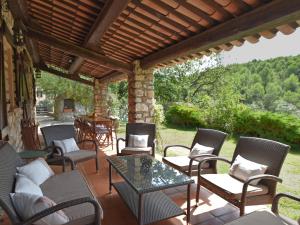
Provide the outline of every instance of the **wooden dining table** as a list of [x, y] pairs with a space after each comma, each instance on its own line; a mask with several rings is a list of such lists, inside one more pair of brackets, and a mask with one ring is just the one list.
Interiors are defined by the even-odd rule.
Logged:
[[82, 116], [77, 118], [80, 124], [82, 125], [79, 125], [79, 130], [81, 127], [81, 135], [85, 137], [86, 138], [91, 138], [96, 141], [99, 145], [101, 147], [107, 147], [111, 145], [112, 145], [112, 149], [114, 144], [113, 139], [113, 132], [115, 136], [116, 139], [116, 135], [115, 120], [110, 118], [97, 117], [93, 116]]

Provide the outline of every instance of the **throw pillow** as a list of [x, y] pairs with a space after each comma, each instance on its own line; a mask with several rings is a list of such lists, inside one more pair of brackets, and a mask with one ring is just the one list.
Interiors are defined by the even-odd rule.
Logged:
[[[28, 219], [33, 216], [42, 211], [56, 205], [56, 203], [47, 197], [46, 196], [42, 196], [34, 195], [26, 193], [12, 193], [11, 196], [12, 201], [18, 215], [24, 220]], [[60, 210], [45, 217], [33, 223], [36, 225], [56, 225], [65, 224], [65, 223], [69, 222], [69, 219], [66, 215], [62, 210]]]
[[[233, 163], [230, 168], [229, 174], [238, 179], [245, 182], [247, 181], [249, 177], [257, 175], [264, 174], [266, 171], [268, 167], [265, 165], [260, 164], [246, 159], [239, 155], [238, 155]], [[260, 180], [259, 179], [251, 182], [252, 185], [256, 185], [258, 184]]]
[[144, 148], [148, 147], [148, 139], [149, 135], [129, 135], [128, 147], [133, 147]]
[[54, 173], [47, 163], [43, 158], [39, 158], [35, 160], [26, 165], [21, 167], [17, 167], [17, 172], [27, 177], [35, 183], [35, 184], [40, 185], [44, 182], [50, 177], [54, 175]]
[[[66, 153], [80, 150], [74, 138], [68, 138], [70, 139], [59, 140], [55, 140], [53, 141], [54, 145], [61, 148], [64, 154], [65, 153]], [[59, 152], [58, 152], [59, 154], [61, 153]]]
[[193, 147], [190, 153], [189, 157], [205, 154], [212, 154], [214, 150], [214, 148], [212, 147], [205, 146], [198, 143], [196, 143]]
[[43, 196], [43, 194], [41, 188], [28, 178], [25, 176], [20, 174], [16, 174], [15, 192], [16, 193], [26, 193], [33, 194], [39, 196]]

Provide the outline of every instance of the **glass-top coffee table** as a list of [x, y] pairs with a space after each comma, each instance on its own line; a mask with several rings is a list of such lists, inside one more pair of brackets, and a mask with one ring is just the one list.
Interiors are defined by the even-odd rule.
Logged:
[[[112, 156], [107, 158], [109, 165], [109, 189], [110, 193], [113, 186], [131, 210], [138, 221], [138, 224], [143, 225], [185, 214], [187, 215], [187, 224], [189, 224], [190, 218], [190, 185], [195, 182], [188, 176], [148, 155], [132, 155], [130, 156]], [[187, 185], [187, 212], [186, 212], [178, 206], [166, 195], [161, 191], [168, 188]], [[121, 182], [112, 182], [112, 167], [116, 170], [119, 175], [125, 180]]]

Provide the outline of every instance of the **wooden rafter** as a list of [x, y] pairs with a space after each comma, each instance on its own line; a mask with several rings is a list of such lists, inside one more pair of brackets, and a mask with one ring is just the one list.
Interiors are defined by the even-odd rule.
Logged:
[[[84, 46], [88, 48], [93, 48], [100, 44], [99, 43], [100, 40], [103, 36], [105, 32], [108, 28], [117, 18], [126, 7], [129, 1], [130, 0], [120, 0], [116, 1], [108, 1], [103, 10], [98, 16], [95, 22], [85, 40], [84, 45]], [[82, 57], [77, 57], [70, 67], [69, 70], [70, 73], [77, 73], [81, 66], [84, 60]]]
[[111, 58], [90, 50], [70, 43], [53, 37], [49, 35], [39, 31], [35, 30], [34, 28], [28, 27], [27, 36], [33, 39], [41, 42], [68, 53], [73, 55], [82, 57], [83, 58], [88, 59], [106, 67], [119, 71], [121, 71], [127, 73], [132, 73], [132, 66], [131, 64], [127, 64]]
[[141, 67], [146, 68], [152, 67], [157, 64], [174, 59], [181, 56], [203, 51], [239, 39], [256, 34], [262, 31], [277, 27], [283, 24], [287, 24], [300, 19], [300, 0], [290, 0], [288, 3], [284, 0], [275, 0], [275, 1], [260, 7], [239, 17], [230, 20], [178, 43], [176, 44], [144, 57], [141, 61]]
[[64, 72], [57, 70], [56, 69], [45, 66], [41, 66], [40, 69], [44, 71], [60, 77], [62, 77], [70, 80], [79, 82], [83, 84], [90, 85], [88, 86], [92, 86], [95, 84], [91, 81], [83, 79], [76, 75], [64, 73]]

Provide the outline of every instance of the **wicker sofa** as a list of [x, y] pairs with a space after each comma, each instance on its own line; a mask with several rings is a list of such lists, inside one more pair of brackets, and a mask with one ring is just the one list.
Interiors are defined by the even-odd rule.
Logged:
[[16, 167], [21, 166], [24, 164], [12, 146], [7, 143], [0, 146], [0, 206], [7, 214], [12, 224], [18, 224], [23, 225], [32, 224], [36, 221], [59, 210], [63, 210], [70, 220], [67, 224], [70, 225], [74, 225], [93, 224], [97, 225], [101, 224], [102, 209], [88, 185], [83, 175], [77, 170], [67, 172], [52, 176], [39, 186], [40, 187], [44, 195], [52, 199], [57, 205], [40, 212], [25, 221], [22, 221], [16, 212], [10, 198], [10, 193], [14, 191], [15, 176], [16, 172]]

